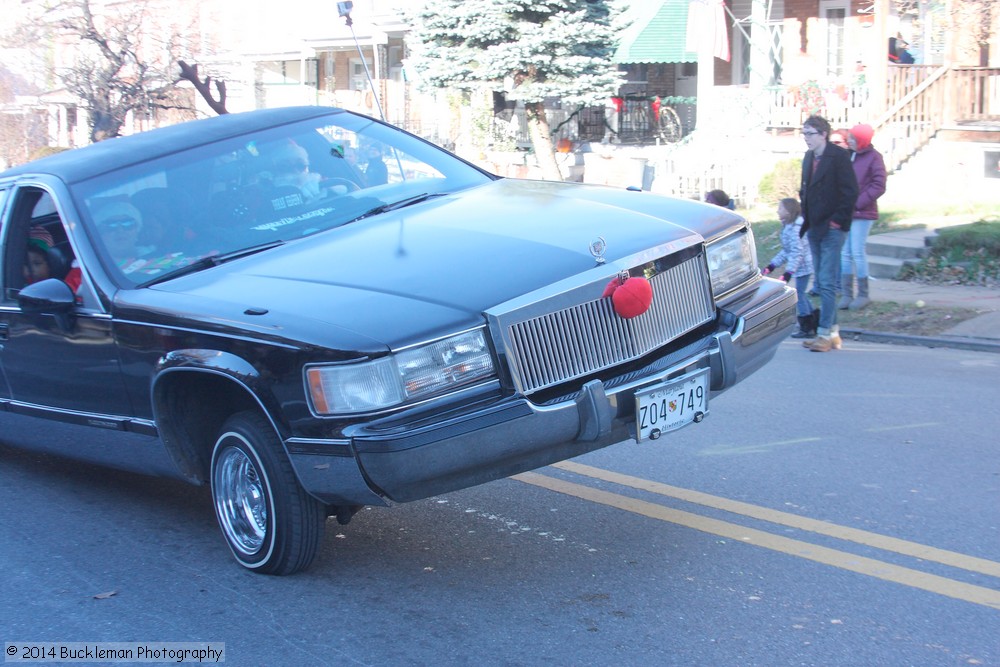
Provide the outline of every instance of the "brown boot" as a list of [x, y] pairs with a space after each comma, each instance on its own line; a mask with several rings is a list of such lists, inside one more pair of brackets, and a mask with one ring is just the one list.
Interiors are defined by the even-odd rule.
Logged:
[[834, 325], [831, 331], [830, 337], [831, 345], [832, 349], [837, 350], [843, 349], [842, 339], [839, 332], [839, 325]]
[[817, 336], [817, 338], [810, 342], [809, 349], [815, 352], [827, 352], [834, 348], [832, 340], [830, 336]]

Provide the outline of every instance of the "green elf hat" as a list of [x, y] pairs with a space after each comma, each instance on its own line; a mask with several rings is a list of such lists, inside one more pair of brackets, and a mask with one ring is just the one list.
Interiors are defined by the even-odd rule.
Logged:
[[51, 249], [54, 244], [53, 238], [49, 232], [42, 227], [37, 226], [31, 228], [29, 232], [28, 245], [29, 249], [35, 249], [43, 253], [47, 253]]

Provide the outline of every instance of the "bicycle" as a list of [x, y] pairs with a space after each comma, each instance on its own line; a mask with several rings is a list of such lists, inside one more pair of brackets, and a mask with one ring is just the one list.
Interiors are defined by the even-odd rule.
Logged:
[[663, 104], [663, 100], [659, 96], [632, 95], [613, 99], [618, 116], [618, 139], [623, 142], [636, 141], [640, 142], [651, 139], [666, 143], [674, 143], [681, 139], [683, 131], [679, 116], [671, 106]]
[[617, 118], [617, 127], [613, 127], [608, 118], [608, 113], [604, 107], [579, 107], [551, 131], [554, 138], [566, 124], [576, 120], [578, 127], [577, 136], [591, 140], [600, 140], [602, 134], [606, 135], [610, 133], [618, 143], [644, 143], [656, 141], [658, 143], [677, 143], [683, 136], [683, 125], [677, 112], [672, 106], [664, 104], [659, 96], [631, 96], [612, 98]]

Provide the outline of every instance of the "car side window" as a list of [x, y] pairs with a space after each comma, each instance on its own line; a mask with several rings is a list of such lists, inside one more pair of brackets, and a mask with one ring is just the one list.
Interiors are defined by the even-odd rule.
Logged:
[[14, 300], [25, 286], [50, 278], [55, 278], [66, 282], [76, 294], [81, 284], [81, 274], [70, 245], [64, 224], [59, 215], [51, 194], [39, 188], [28, 187], [20, 189], [11, 209], [3, 256], [4, 296], [5, 300]]

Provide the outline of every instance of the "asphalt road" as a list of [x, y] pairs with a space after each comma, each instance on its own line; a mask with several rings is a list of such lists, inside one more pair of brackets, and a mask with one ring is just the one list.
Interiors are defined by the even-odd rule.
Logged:
[[623, 443], [563, 464], [465, 491], [389, 509], [366, 509], [346, 528], [331, 520], [320, 560], [305, 574], [280, 579], [251, 574], [235, 565], [221, 540], [205, 490], [0, 448], [0, 637], [5, 642], [224, 642], [229, 665], [537, 665], [886, 666], [1000, 665], [1000, 356], [990, 353], [854, 342], [840, 352], [815, 355], [789, 339], [769, 366], [713, 402], [706, 421], [651, 444]]

